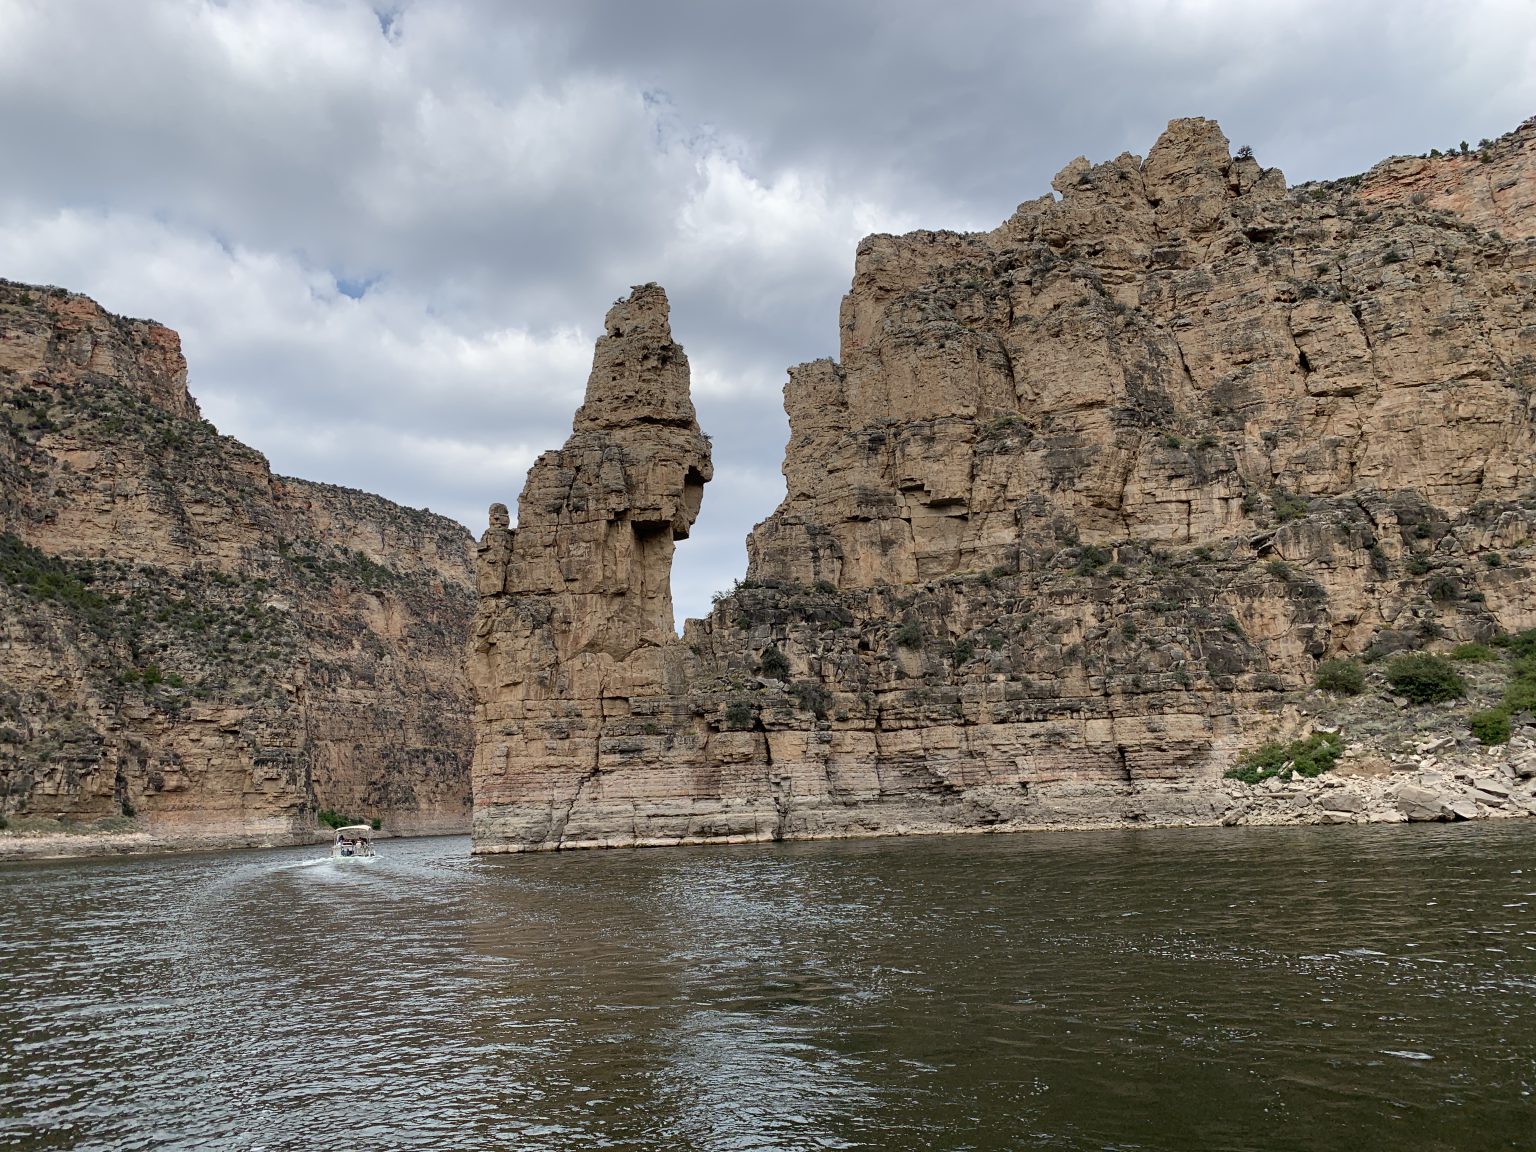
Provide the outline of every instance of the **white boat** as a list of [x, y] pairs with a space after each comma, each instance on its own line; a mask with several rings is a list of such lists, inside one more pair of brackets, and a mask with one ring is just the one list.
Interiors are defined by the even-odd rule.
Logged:
[[371, 858], [375, 856], [372, 839], [373, 828], [365, 824], [337, 827], [330, 854], [333, 859], [348, 858]]

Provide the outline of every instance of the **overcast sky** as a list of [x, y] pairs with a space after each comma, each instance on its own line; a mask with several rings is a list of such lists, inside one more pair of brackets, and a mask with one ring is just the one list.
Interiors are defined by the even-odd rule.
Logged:
[[194, 394], [217, 427], [264, 452], [278, 472], [360, 488], [456, 517], [480, 535], [491, 501], [514, 505], [531, 461], [567, 437], [605, 309], [635, 283], [656, 280], [669, 290], [674, 333], [689, 355], [701, 425], [713, 436], [716, 470], [694, 537], [680, 547], [674, 585], [679, 615], [698, 615], [745, 570], [744, 536], [782, 497], [782, 386], [788, 365], [836, 353], [838, 299], [849, 283], [857, 239], [873, 231], [993, 228], [1077, 155], [1145, 154], [1169, 118], [1203, 114], [1294, 182], [1359, 172], [1386, 156], [1500, 135], [1536, 112], [1536, 5], [1528, 0], [1163, 0], [950, 0], [647, 0], [0, 0], [0, 276], [84, 291], [115, 312], [157, 319], [182, 333]]

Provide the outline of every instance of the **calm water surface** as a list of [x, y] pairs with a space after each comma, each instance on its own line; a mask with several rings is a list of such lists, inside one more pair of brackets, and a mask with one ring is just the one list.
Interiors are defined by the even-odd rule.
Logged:
[[356, 1149], [1534, 1149], [1536, 1134], [1536, 824], [1351, 829], [1181, 830], [470, 858], [466, 839], [383, 841], [375, 862], [322, 860], [320, 849], [0, 866], [0, 1149], [312, 1149], [342, 1130]]

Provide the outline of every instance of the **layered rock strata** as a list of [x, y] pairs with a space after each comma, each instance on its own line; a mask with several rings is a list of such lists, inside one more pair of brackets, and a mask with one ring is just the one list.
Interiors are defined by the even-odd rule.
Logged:
[[461, 652], [473, 606], [470, 536], [452, 521], [351, 490], [272, 475], [265, 458], [200, 419], [176, 333], [154, 323], [122, 319], [67, 291], [0, 282], [0, 756], [0, 812], [15, 829], [106, 822], [148, 845], [284, 842], [313, 836], [319, 811], [374, 818], [394, 832], [448, 832], [468, 827], [471, 731]]
[[[561, 844], [574, 816], [594, 826], [632, 828], [636, 810], [670, 806], [699, 788], [690, 765], [703, 765], [704, 748], [687, 746], [694, 727], [686, 696], [690, 657], [675, 635], [669, 579], [675, 542], [688, 536], [712, 471], [710, 447], [698, 426], [689, 394], [689, 363], [670, 333], [667, 297], [659, 287], [647, 284], [608, 311], [584, 399], [565, 448], [539, 457], [522, 492], [516, 531], [504, 506], [494, 505], [477, 566], [481, 605], [468, 667], [478, 694], [474, 778], [477, 828], [519, 844]], [[661, 765], [639, 752], [661, 750], [663, 741], [685, 766]]]
[[[992, 233], [874, 236], [862, 242], [841, 315], [841, 357], [793, 368], [785, 393], [791, 428], [784, 503], [751, 534], [747, 577], [675, 643], [659, 627], [643, 646], [605, 652], [619, 673], [597, 676], [595, 636], [634, 637], [635, 600], [656, 603], [655, 573], [594, 587], [585, 566], [559, 572], [562, 537], [595, 514], [591, 481], [560, 488], [543, 460], [526, 490], [516, 535], [493, 528], [481, 548], [481, 608], [471, 674], [478, 690], [475, 837], [480, 850], [1245, 819], [1220, 775], [1247, 746], [1291, 727], [1320, 660], [1445, 646], [1536, 625], [1533, 391], [1536, 387], [1536, 120], [1474, 154], [1388, 161], [1362, 177], [1292, 188], [1206, 120], [1175, 120], [1147, 156], [1075, 162]], [[643, 459], [647, 429], [677, 429], [643, 409], [652, 399], [622, 376], [595, 367], [587, 402], [635, 403], [623, 452]], [[654, 471], [615, 463], [600, 488], [610, 543], [631, 508], [656, 502]], [[665, 491], [683, 507], [688, 486], [674, 464]]]

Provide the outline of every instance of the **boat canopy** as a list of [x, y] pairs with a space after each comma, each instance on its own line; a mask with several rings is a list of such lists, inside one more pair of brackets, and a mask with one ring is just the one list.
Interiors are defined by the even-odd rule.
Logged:
[[336, 835], [352, 839], [371, 839], [373, 829], [370, 825], [359, 824], [340, 827], [334, 830]]

